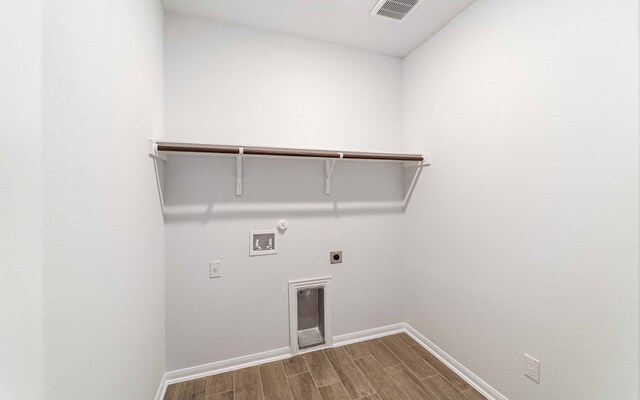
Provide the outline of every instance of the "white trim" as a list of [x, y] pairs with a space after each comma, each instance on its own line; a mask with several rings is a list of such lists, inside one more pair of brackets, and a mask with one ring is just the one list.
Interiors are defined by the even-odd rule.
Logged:
[[300, 350], [297, 354], [304, 354], [304, 353], [332, 347], [338, 347], [359, 342], [383, 337], [403, 332], [408, 332], [405, 328], [406, 324], [401, 323], [390, 325], [356, 332], [335, 336], [333, 337], [332, 346], [319, 346], [304, 350]]
[[[332, 309], [331, 276], [317, 278], [296, 280], [289, 281], [289, 314], [290, 336], [290, 343], [291, 355], [296, 355], [305, 352], [333, 346], [332, 315]], [[308, 289], [322, 287], [324, 290], [324, 335], [325, 341], [324, 345], [311, 348], [300, 351], [298, 344], [297, 321], [297, 294], [298, 290]]]
[[448, 354], [408, 324], [404, 324], [406, 328], [406, 333], [409, 335], [459, 376], [474, 388], [490, 400], [508, 400], [507, 398]]
[[[164, 374], [156, 395], [155, 400], [163, 400], [168, 385], [239, 369], [288, 358], [292, 356], [290, 348], [283, 348], [269, 351], [221, 361], [168, 372]], [[332, 340], [334, 346], [341, 346], [357, 342], [386, 336], [406, 331], [404, 322], [392, 325], [336, 336]], [[330, 346], [324, 346], [322, 347], [315, 347], [309, 350], [313, 351]], [[305, 352], [300, 351], [299, 355]]]
[[163, 375], [155, 397], [155, 400], [163, 400], [166, 392], [167, 386], [168, 386], [166, 376], [167, 378], [167, 373], [163, 374]]
[[208, 376], [244, 368], [276, 361], [286, 359], [291, 357], [290, 349], [287, 347], [239, 357], [201, 365], [168, 372], [164, 374], [155, 400], [163, 400], [166, 389], [168, 385]]
[[171, 384], [211, 375], [248, 367], [279, 360], [290, 358], [291, 355], [288, 347], [278, 349], [239, 357], [188, 368], [172, 371], [167, 373], [167, 383]]
[[329, 348], [333, 347], [334, 346], [329, 346], [325, 344], [321, 344], [323, 345], [318, 345], [308, 348], [301, 350], [299, 348], [297, 354], [292, 354], [292, 356], [297, 355], [299, 355], [312, 352]]
[[[508, 399], [424, 336], [407, 323], [399, 323], [390, 325], [341, 335], [331, 338], [334, 347], [340, 346], [399, 333], [404, 332], [410, 336], [469, 384], [490, 400], [508, 400]], [[168, 385], [239, 369], [289, 358], [293, 355], [289, 347], [278, 349], [220, 361], [168, 372], [162, 378], [156, 395], [155, 400], [163, 400]], [[318, 350], [318, 347], [311, 350]]]
[[334, 347], [342, 346], [362, 341], [373, 339], [403, 332], [406, 332], [406, 323], [398, 323], [396, 324], [370, 329], [336, 336], [335, 336], [333, 340]]

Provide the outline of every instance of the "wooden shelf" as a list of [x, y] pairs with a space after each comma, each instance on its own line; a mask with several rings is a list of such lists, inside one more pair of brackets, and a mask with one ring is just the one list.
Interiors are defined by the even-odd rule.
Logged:
[[304, 149], [273, 147], [243, 146], [215, 145], [216, 144], [202, 144], [166, 141], [152, 141], [150, 152], [154, 155], [158, 156], [164, 153], [198, 153], [252, 156], [286, 157], [305, 158], [346, 159], [372, 161], [424, 162], [425, 158], [423, 154], [402, 153], [365, 152], [326, 150]]
[[224, 156], [234, 156], [236, 160], [236, 195], [242, 195], [242, 171], [243, 167], [242, 160], [247, 157], [282, 157], [303, 159], [304, 158], [325, 160], [325, 194], [330, 194], [331, 186], [331, 177], [336, 161], [340, 160], [408, 163], [419, 168], [431, 165], [431, 159], [430, 154], [370, 152], [326, 150], [291, 148], [208, 144], [149, 139], [149, 155], [156, 160], [167, 161], [166, 154], [204, 154]]

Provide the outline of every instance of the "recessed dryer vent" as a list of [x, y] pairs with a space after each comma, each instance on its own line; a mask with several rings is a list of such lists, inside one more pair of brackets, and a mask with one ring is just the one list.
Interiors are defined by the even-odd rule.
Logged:
[[380, 0], [373, 8], [370, 14], [379, 17], [391, 19], [397, 21], [401, 21], [414, 10], [421, 1], [422, 0]]
[[316, 288], [302, 289], [298, 290], [297, 295], [297, 327], [298, 345], [299, 349], [304, 349], [315, 346], [325, 344], [324, 331], [324, 320], [325, 316], [324, 311], [324, 287], [314, 287]]
[[331, 322], [331, 314], [329, 284], [330, 277], [316, 279], [302, 280], [289, 282], [290, 320], [290, 332], [291, 350], [293, 354], [332, 345]]

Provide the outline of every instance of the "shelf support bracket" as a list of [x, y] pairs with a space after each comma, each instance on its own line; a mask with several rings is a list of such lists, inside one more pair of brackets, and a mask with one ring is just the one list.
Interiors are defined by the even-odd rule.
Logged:
[[244, 151], [243, 147], [239, 147], [239, 154], [236, 158], [236, 196], [241, 196], [243, 193], [243, 157]]
[[423, 161], [421, 161], [416, 165], [411, 166], [410, 163], [406, 163], [403, 167], [407, 168], [411, 167], [416, 169], [415, 173], [409, 186], [407, 189], [403, 203], [403, 210], [406, 211], [410, 200], [417, 184], [419, 178], [424, 168], [432, 165], [431, 153], [425, 153], [423, 156]]
[[149, 138], [148, 142], [149, 144], [149, 156], [153, 162], [155, 176], [158, 193], [162, 215], [164, 216], [165, 212], [164, 194], [163, 181], [163, 173], [160, 171], [165, 171], [159, 161], [167, 161], [166, 155], [159, 153], [157, 149], [157, 143], [155, 139]]
[[157, 143], [155, 139], [151, 138], [149, 138], [149, 157], [155, 160], [165, 161], [166, 163], [167, 159], [167, 158], [165, 154], [160, 154], [157, 149]]
[[[329, 159], [325, 160], [325, 194], [328, 195], [331, 193], [331, 176], [335, 166], [336, 160], [327, 160]], [[341, 153], [341, 157], [342, 159], [342, 155]]]

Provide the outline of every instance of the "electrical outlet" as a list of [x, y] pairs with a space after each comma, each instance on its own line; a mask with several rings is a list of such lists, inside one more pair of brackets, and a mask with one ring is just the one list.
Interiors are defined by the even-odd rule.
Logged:
[[525, 375], [537, 383], [540, 383], [540, 361], [536, 359], [525, 353], [525, 372], [524, 370]]
[[222, 264], [221, 261], [211, 261], [210, 260], [209, 265], [210, 278], [220, 278], [221, 276], [221, 268]]

